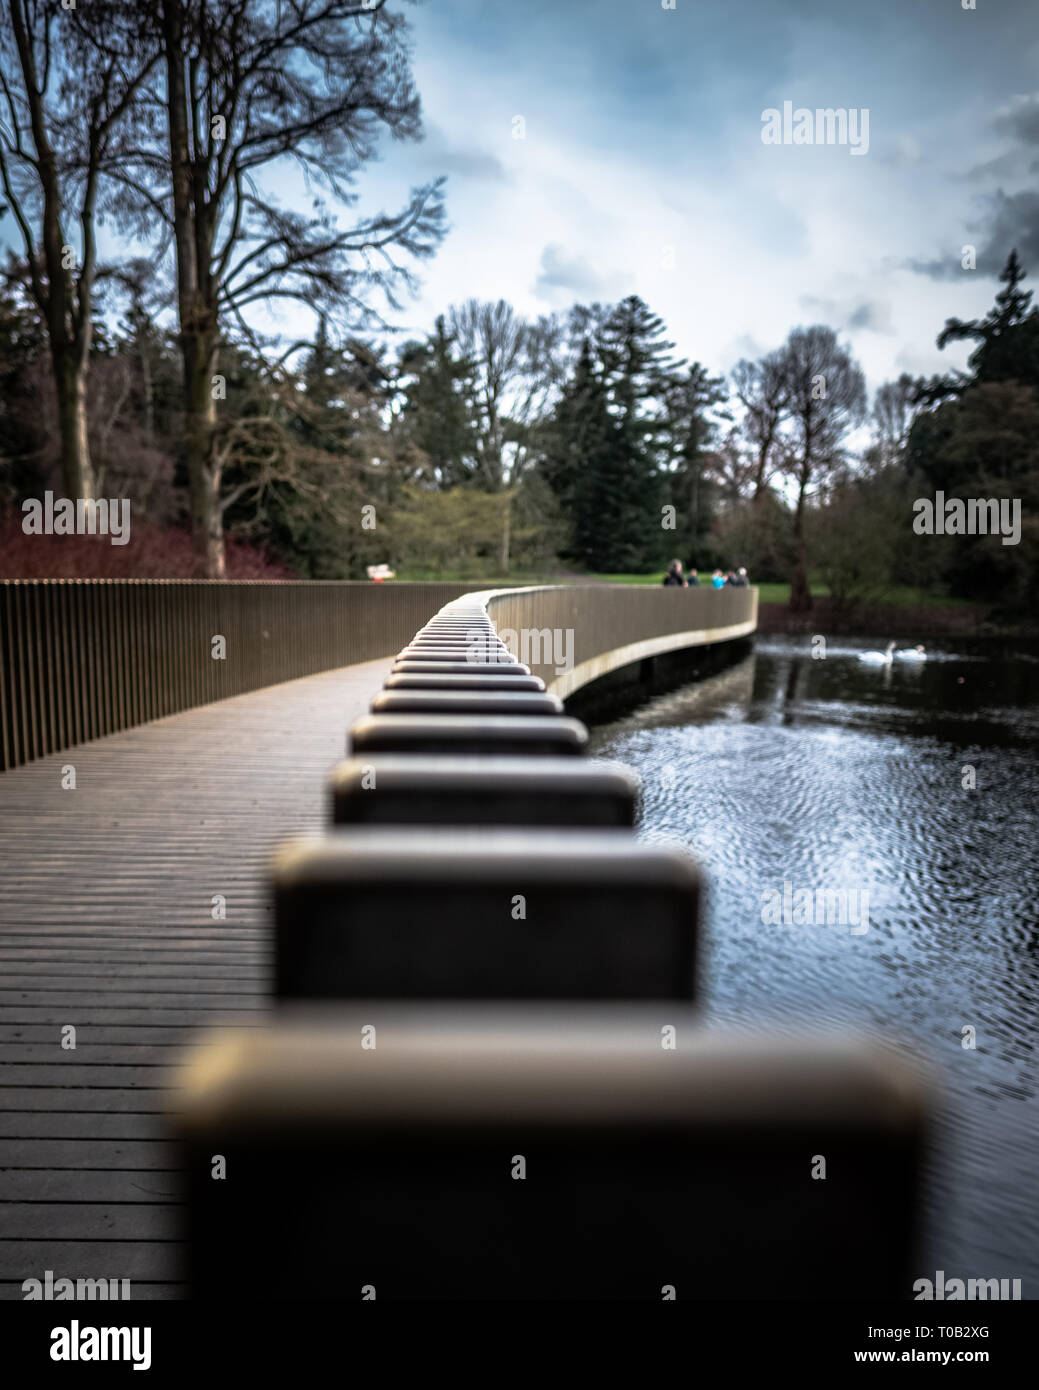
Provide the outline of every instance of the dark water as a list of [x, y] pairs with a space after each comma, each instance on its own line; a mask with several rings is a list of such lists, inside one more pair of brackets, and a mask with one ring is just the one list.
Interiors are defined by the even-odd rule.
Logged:
[[[867, 666], [858, 651], [884, 643], [829, 643], [825, 660], [812, 659], [809, 639], [759, 638], [754, 654], [721, 674], [653, 701], [630, 717], [595, 730], [593, 752], [633, 765], [645, 784], [641, 837], [679, 839], [700, 859], [710, 883], [702, 990], [708, 1017], [719, 1022], [844, 1023], [911, 1050], [932, 1064], [942, 1085], [942, 1119], [928, 1177], [928, 1248], [948, 1278], [1021, 1278], [1023, 1298], [1039, 1298], [1039, 658], [1031, 651], [933, 649], [922, 665]], [[764, 925], [763, 895], [784, 885], [869, 892], [868, 931], [856, 936], [840, 925]], [[965, 1025], [977, 1030], [974, 1050], [963, 1047]], [[974, 768], [976, 788], [962, 786], [966, 767]]]

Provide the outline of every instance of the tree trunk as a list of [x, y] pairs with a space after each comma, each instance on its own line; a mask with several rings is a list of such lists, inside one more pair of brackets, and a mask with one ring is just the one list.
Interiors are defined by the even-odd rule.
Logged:
[[57, 411], [60, 442], [63, 495], [70, 499], [92, 499], [95, 495], [95, 481], [90, 457], [87, 424], [85, 364], [80, 364], [64, 344], [59, 344], [51, 350], [52, 368], [57, 398]]
[[511, 497], [506, 497], [504, 502], [500, 556], [501, 572], [503, 576], [508, 575], [510, 560], [511, 525]]
[[194, 527], [196, 566], [207, 579], [226, 579], [226, 556], [222, 509], [220, 505], [220, 470], [205, 469], [202, 473], [193, 492], [193, 511], [197, 519]]
[[[95, 491], [89, 452], [86, 411], [86, 386], [91, 332], [90, 305], [93, 271], [93, 168], [89, 171], [83, 211], [85, 265], [81, 268], [79, 285], [65, 257], [68, 250], [62, 232], [63, 203], [58, 171], [59, 164], [49, 136], [43, 92], [47, 82], [38, 76], [31, 31], [27, 24], [28, 8], [18, 3], [9, 7], [23, 78], [42, 200], [42, 251], [46, 274], [46, 286], [36, 270], [35, 248], [30, 242], [26, 248], [32, 281], [33, 298], [46, 323], [55, 388], [61, 453], [62, 485], [69, 500], [93, 499]], [[20, 221], [24, 215], [16, 208]]]
[[211, 276], [212, 228], [206, 224], [203, 207], [197, 201], [191, 161], [192, 151], [185, 69], [184, 14], [180, 0], [162, 0], [167, 86], [167, 104], [171, 160], [173, 213], [178, 288], [179, 346], [183, 364], [184, 454], [189, 483], [192, 536], [196, 572], [202, 577], [219, 579], [225, 576], [225, 554], [220, 493], [222, 470], [214, 455], [215, 402], [213, 393], [219, 338]]
[[813, 603], [807, 576], [804, 530], [804, 500], [806, 482], [802, 481], [799, 491], [794, 521], [795, 565], [791, 581], [791, 589], [789, 605], [791, 612], [806, 612], [812, 609]]
[[759, 447], [759, 454], [755, 473], [754, 488], [752, 503], [755, 510], [760, 510], [764, 499], [765, 491], [765, 475], [768, 453], [771, 446], [771, 440]]
[[142, 340], [139, 353], [142, 381], [142, 391], [144, 406], [144, 425], [146, 440], [149, 446], [153, 446], [155, 430], [154, 391], [150, 354], [146, 345]]
[[189, 485], [192, 538], [196, 574], [200, 577], [222, 579], [227, 573], [221, 502], [222, 468], [214, 457], [213, 440], [216, 421], [216, 406], [213, 394], [213, 377], [217, 361], [215, 333], [204, 328], [198, 332], [187, 331], [182, 336], [185, 379], [185, 448]]

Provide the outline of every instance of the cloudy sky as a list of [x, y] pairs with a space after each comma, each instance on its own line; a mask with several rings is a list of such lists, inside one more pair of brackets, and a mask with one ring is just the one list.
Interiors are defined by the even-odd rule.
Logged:
[[[419, 146], [387, 146], [381, 163], [363, 174], [363, 204], [397, 205], [411, 184], [446, 173], [449, 233], [435, 260], [423, 267], [423, 291], [397, 322], [422, 330], [447, 306], [468, 296], [506, 298], [527, 315], [636, 292], [665, 318], [681, 352], [718, 371], [779, 344], [793, 325], [826, 321], [849, 340], [872, 386], [903, 371], [927, 373], [963, 363], [966, 349], [935, 350], [934, 339], [947, 316], [984, 313], [997, 289], [994, 277], [1012, 244], [1039, 278], [1039, 7], [1034, 0], [978, 0], [975, 12], [955, 0], [678, 0], [670, 11], [657, 0], [426, 0], [413, 9], [414, 69], [425, 112], [426, 138]], [[869, 152], [855, 156], [847, 146], [763, 144], [762, 112], [790, 100], [795, 107], [869, 109]], [[976, 246], [978, 269], [960, 269], [965, 244]]]
[[[422, 293], [391, 321], [408, 335], [429, 330], [437, 313], [466, 298], [507, 299], [528, 316], [636, 292], [664, 317], [681, 354], [722, 372], [781, 343], [793, 325], [826, 322], [841, 332], [866, 370], [871, 388], [903, 371], [923, 375], [964, 364], [970, 347], [956, 344], [940, 354], [933, 343], [946, 317], [983, 314], [997, 289], [995, 277], [1014, 244], [1039, 285], [1039, 0], [934, 0], [674, 0], [674, 10], [655, 0], [424, 0], [410, 5], [414, 74], [423, 101], [426, 134], [422, 143], [385, 143], [379, 162], [363, 169], [357, 187], [361, 213], [402, 208], [411, 187], [446, 174], [449, 233], [434, 259], [421, 267]], [[762, 143], [763, 112], [790, 101], [794, 108], [869, 111], [869, 150], [857, 156], [847, 145]], [[261, 325], [308, 337], [314, 326], [284, 312]], [[294, 181], [275, 174], [268, 185], [283, 202]], [[976, 247], [977, 269], [961, 269], [964, 245]], [[8, 217], [0, 225], [0, 242], [17, 240]]]

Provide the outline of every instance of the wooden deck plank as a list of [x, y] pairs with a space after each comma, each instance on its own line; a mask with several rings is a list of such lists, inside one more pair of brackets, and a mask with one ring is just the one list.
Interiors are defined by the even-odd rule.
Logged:
[[179, 1209], [170, 1204], [131, 1204], [89, 1203], [81, 1201], [60, 1203], [32, 1202], [13, 1202], [6, 1204], [4, 1214], [4, 1241], [9, 1242], [40, 1239], [43, 1232], [47, 1237], [71, 1241], [92, 1240], [168, 1241], [181, 1238]]
[[230, 992], [265, 996], [269, 980], [269, 972], [265, 970], [248, 973], [228, 967], [198, 968], [187, 974], [184, 965], [163, 966], [148, 962], [129, 966], [113, 965], [101, 975], [77, 969], [63, 960], [51, 970], [46, 964], [32, 967], [19, 963], [16, 971], [4, 970], [4, 988], [11, 991], [32, 991], [41, 986], [56, 987], [76, 993], [91, 993], [117, 986], [149, 993], [161, 990], [172, 992], [212, 992], [235, 986], [243, 987]]
[[92, 1001], [78, 1010], [74, 1019], [70, 1018], [68, 1010], [52, 1005], [44, 1007], [23, 1004], [5, 1013], [8, 1023], [50, 1023], [58, 1027], [73, 1021], [78, 1028], [95, 1023], [120, 1024], [164, 1025], [176, 1028], [220, 1025], [235, 1026], [240, 1023], [259, 1022], [270, 1011], [260, 1006], [246, 1010], [229, 1010], [225, 1008], [143, 1008], [115, 1007], [97, 1004]]
[[82, 952], [64, 946], [0, 949], [0, 962], [6, 971], [35, 973], [41, 967], [55, 974], [78, 974], [77, 967], [89, 966], [95, 969], [117, 969], [123, 975], [152, 972], [169, 967], [183, 968], [204, 959], [207, 970], [214, 971], [223, 966], [246, 975], [263, 972], [270, 967], [273, 958], [267, 955], [248, 958], [244, 952], [211, 952], [173, 953], [154, 951], [143, 957], [139, 954], [128, 954], [126, 950], [97, 947]]
[[131, 1111], [138, 1113], [161, 1113], [165, 1107], [165, 1092], [155, 1090], [150, 1097], [140, 1090], [128, 1090], [118, 1087], [86, 1089], [79, 1087], [19, 1088], [0, 1088], [0, 1110], [6, 1113], [22, 1114], [28, 1117], [40, 1112], [65, 1113], [104, 1112], [121, 1113]]
[[5, 1064], [35, 1062], [45, 1065], [63, 1064], [118, 1065], [154, 1065], [169, 1066], [176, 1063], [177, 1044], [134, 1041], [107, 1044], [96, 1041], [88, 1031], [87, 1036], [79, 1035], [75, 1053], [63, 1052], [55, 1034], [48, 1042], [7, 1042], [3, 1049]]
[[226, 938], [209, 933], [204, 937], [197, 935], [194, 929], [183, 929], [186, 934], [178, 935], [179, 928], [175, 925], [164, 925], [154, 920], [150, 930], [131, 935], [125, 932], [107, 933], [96, 931], [88, 938], [81, 933], [70, 934], [67, 925], [52, 929], [44, 924], [18, 928], [8, 922], [4, 930], [4, 941], [34, 943], [49, 953], [54, 951], [111, 949], [135, 954], [156, 949], [155, 926], [163, 925], [163, 935], [158, 947], [161, 951], [178, 950], [202, 957], [209, 953], [236, 953], [239, 947], [258, 952], [266, 946], [266, 934], [262, 932], [251, 933], [240, 930]]
[[[57, 1138], [160, 1139], [163, 1132], [163, 1119], [160, 1113], [116, 1112], [72, 1112], [63, 1111], [0, 1112], [0, 1138]], [[2, 1185], [4, 1198], [12, 1198], [7, 1174]]]
[[[202, 1027], [259, 1027], [268, 1015], [274, 946], [266, 876], [272, 853], [285, 836], [321, 829], [328, 821], [324, 778], [344, 753], [346, 727], [364, 712], [392, 666], [388, 659], [295, 681], [156, 721], [5, 773], [0, 779], [0, 1203], [0, 1299], [24, 1298], [20, 1282], [50, 1269], [63, 1276], [130, 1278], [135, 1299], [181, 1297], [177, 1153], [165, 1139], [164, 1117], [177, 1102], [171, 1086], [178, 1054]], [[69, 762], [77, 768], [76, 791], [62, 791], [60, 769]], [[61, 1050], [61, 1028], [70, 1023], [77, 1028], [75, 1051]], [[226, 918], [211, 917], [216, 894], [225, 900]]]
[[[173, 1005], [186, 1000], [199, 1000], [201, 1008], [249, 1009], [265, 1006], [264, 997], [259, 991], [243, 994], [220, 989], [219, 984], [209, 989], [158, 989], [150, 991], [119, 988], [116, 981], [104, 991], [104, 998], [110, 1002], [109, 1007], [147, 1008], [154, 998], [167, 1000]], [[96, 997], [96, 993], [58, 988], [40, 988], [32, 990], [0, 990], [0, 1009], [4, 1014], [16, 1012], [21, 1006], [60, 1008], [73, 1011], [82, 1003], [88, 1003]], [[71, 1016], [64, 1022], [76, 1022]]]
[[4, 1173], [5, 1198], [12, 1203], [23, 1201], [88, 1203], [93, 1202], [121, 1203], [178, 1202], [183, 1198], [180, 1173], [157, 1173], [149, 1169], [134, 1170], [71, 1172], [67, 1170], [35, 1169]]
[[165, 1141], [112, 1140], [92, 1139], [74, 1140], [6, 1138], [0, 1140], [0, 1168], [31, 1168], [35, 1167], [112, 1169], [150, 1167], [173, 1172], [178, 1166], [173, 1146]]
[[0, 1240], [0, 1279], [21, 1281], [29, 1277], [41, 1278], [47, 1268], [67, 1277], [118, 1278], [161, 1280], [172, 1278], [183, 1246], [178, 1242], [111, 1240], [79, 1241], [57, 1238], [52, 1240], [18, 1241]]
[[[134, 1044], [145, 1045], [151, 1044], [163, 1048], [181, 1048], [195, 1032], [195, 1025], [184, 1025], [180, 1027], [139, 1025], [135, 1027], [122, 1027], [118, 1025], [99, 1025], [77, 1031], [82, 1045]], [[53, 1044], [56, 1036], [54, 1027], [50, 1022], [0, 1025], [0, 1044], [46, 1043]], [[244, 1027], [261, 1026], [263, 1015], [238, 1025]]]
[[38, 1063], [23, 1064], [0, 1064], [0, 1085], [10, 1088], [25, 1087], [77, 1087], [88, 1088], [117, 1086], [125, 1089], [148, 1088], [162, 1088], [169, 1084], [170, 1076], [169, 1067], [139, 1066], [128, 1064], [95, 1066], [88, 1063]]

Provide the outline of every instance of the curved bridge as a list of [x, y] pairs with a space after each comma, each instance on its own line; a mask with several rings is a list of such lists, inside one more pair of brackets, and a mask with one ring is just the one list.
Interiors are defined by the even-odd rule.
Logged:
[[488, 613], [510, 651], [544, 680], [548, 690], [564, 698], [596, 679], [620, 668], [661, 654], [733, 640], [753, 634], [757, 626], [758, 592], [756, 588], [686, 589], [605, 585], [601, 586], [560, 586], [488, 591], [468, 598], [485, 600]]
[[[69, 594], [23, 591], [2, 651], [24, 657], [16, 681], [4, 676], [6, 732], [25, 715], [30, 763], [1, 776], [0, 1016], [0, 1297], [17, 1298], [47, 1277], [132, 1282], [133, 1295], [222, 1297], [247, 1279], [271, 1297], [299, 1295], [299, 1274], [346, 1297], [647, 1298], [774, 1297], [777, 1290], [883, 1298], [905, 1292], [927, 1095], [908, 1065], [857, 1040], [739, 1036], [704, 1024], [698, 968], [703, 879], [687, 849], [635, 837], [638, 781], [631, 769], [586, 759], [586, 728], [563, 713], [561, 696], [630, 661], [752, 632], [757, 593], [588, 587], [433, 593], [265, 585], [73, 595], [105, 643], [96, 650], [59, 620]], [[45, 754], [101, 731], [77, 718], [77, 694], [125, 731], [53, 757]], [[825, 1155], [833, 1176], [813, 1185], [812, 1156]], [[227, 638], [223, 669], [213, 656], [214, 636]], [[161, 696], [184, 711], [162, 719]]]
[[756, 626], [756, 589], [683, 590], [602, 584], [489, 590], [462, 583], [384, 584], [333, 582], [15, 580], [0, 582], [0, 770], [174, 713], [319, 672], [390, 656], [444, 605], [469, 595], [483, 601], [499, 630], [515, 632], [521, 658], [562, 698], [607, 671], [654, 654], [746, 635]]

